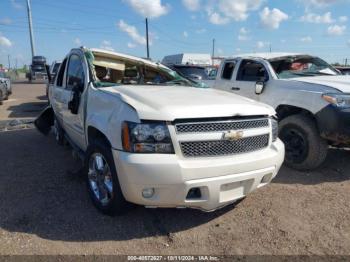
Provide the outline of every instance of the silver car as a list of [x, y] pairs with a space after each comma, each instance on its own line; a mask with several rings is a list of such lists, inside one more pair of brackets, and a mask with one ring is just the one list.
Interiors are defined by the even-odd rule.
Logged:
[[7, 88], [5, 83], [1, 82], [0, 83], [0, 106], [3, 102], [4, 99], [5, 101], [8, 97]]
[[6, 76], [4, 72], [0, 72], [0, 83], [4, 83], [6, 85], [7, 95], [6, 97], [8, 98], [9, 95], [12, 94], [12, 89], [11, 82], [10, 78]]

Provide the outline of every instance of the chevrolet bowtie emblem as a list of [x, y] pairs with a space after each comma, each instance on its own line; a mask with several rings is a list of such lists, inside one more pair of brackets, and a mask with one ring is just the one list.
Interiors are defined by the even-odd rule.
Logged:
[[223, 132], [222, 138], [223, 140], [234, 141], [241, 140], [239, 139], [243, 138], [243, 133], [244, 135], [243, 131], [229, 131], [224, 133]]

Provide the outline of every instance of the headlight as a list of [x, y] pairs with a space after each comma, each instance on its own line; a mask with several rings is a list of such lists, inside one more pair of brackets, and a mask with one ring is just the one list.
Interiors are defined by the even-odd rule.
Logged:
[[275, 142], [277, 140], [278, 136], [278, 122], [275, 118], [271, 118], [272, 135], [272, 141]]
[[163, 122], [146, 122], [140, 124], [127, 121], [123, 123], [122, 132], [122, 137], [123, 147], [125, 151], [136, 153], [148, 153], [169, 154], [173, 154], [174, 150], [167, 125]]
[[322, 98], [329, 103], [339, 107], [350, 107], [350, 94], [344, 94], [338, 93], [340, 94], [324, 94], [323, 93]]

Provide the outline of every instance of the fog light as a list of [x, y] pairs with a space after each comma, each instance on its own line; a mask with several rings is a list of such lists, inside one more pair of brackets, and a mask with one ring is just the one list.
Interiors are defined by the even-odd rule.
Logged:
[[144, 190], [143, 188], [142, 195], [144, 198], [149, 198], [153, 197], [155, 191], [154, 188], [145, 188]]
[[267, 174], [269, 175], [266, 175], [262, 178], [261, 183], [267, 183], [271, 180], [272, 174]]
[[191, 188], [188, 193], [186, 199], [190, 200], [193, 199], [200, 199], [202, 196], [200, 188]]

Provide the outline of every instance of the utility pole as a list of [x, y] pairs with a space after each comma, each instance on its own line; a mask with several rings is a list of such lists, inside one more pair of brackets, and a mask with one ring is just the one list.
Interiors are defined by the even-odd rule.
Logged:
[[214, 65], [215, 50], [215, 39], [214, 37], [212, 44], [212, 65]]
[[35, 56], [35, 51], [34, 38], [33, 34], [32, 19], [31, 9], [30, 0], [27, 0], [27, 11], [28, 15], [29, 31], [30, 35], [31, 47], [32, 57]]
[[347, 65], [348, 59], [346, 57], [345, 62], [345, 68]]
[[145, 19], [146, 25], [146, 42], [147, 48], [146, 46], [147, 50], [147, 59], [150, 59], [149, 48], [149, 39], [148, 24], [148, 18]]
[[8, 57], [8, 69], [11, 69], [10, 56], [9, 54]]
[[270, 54], [272, 51], [272, 47], [270, 42], [269, 47]]

